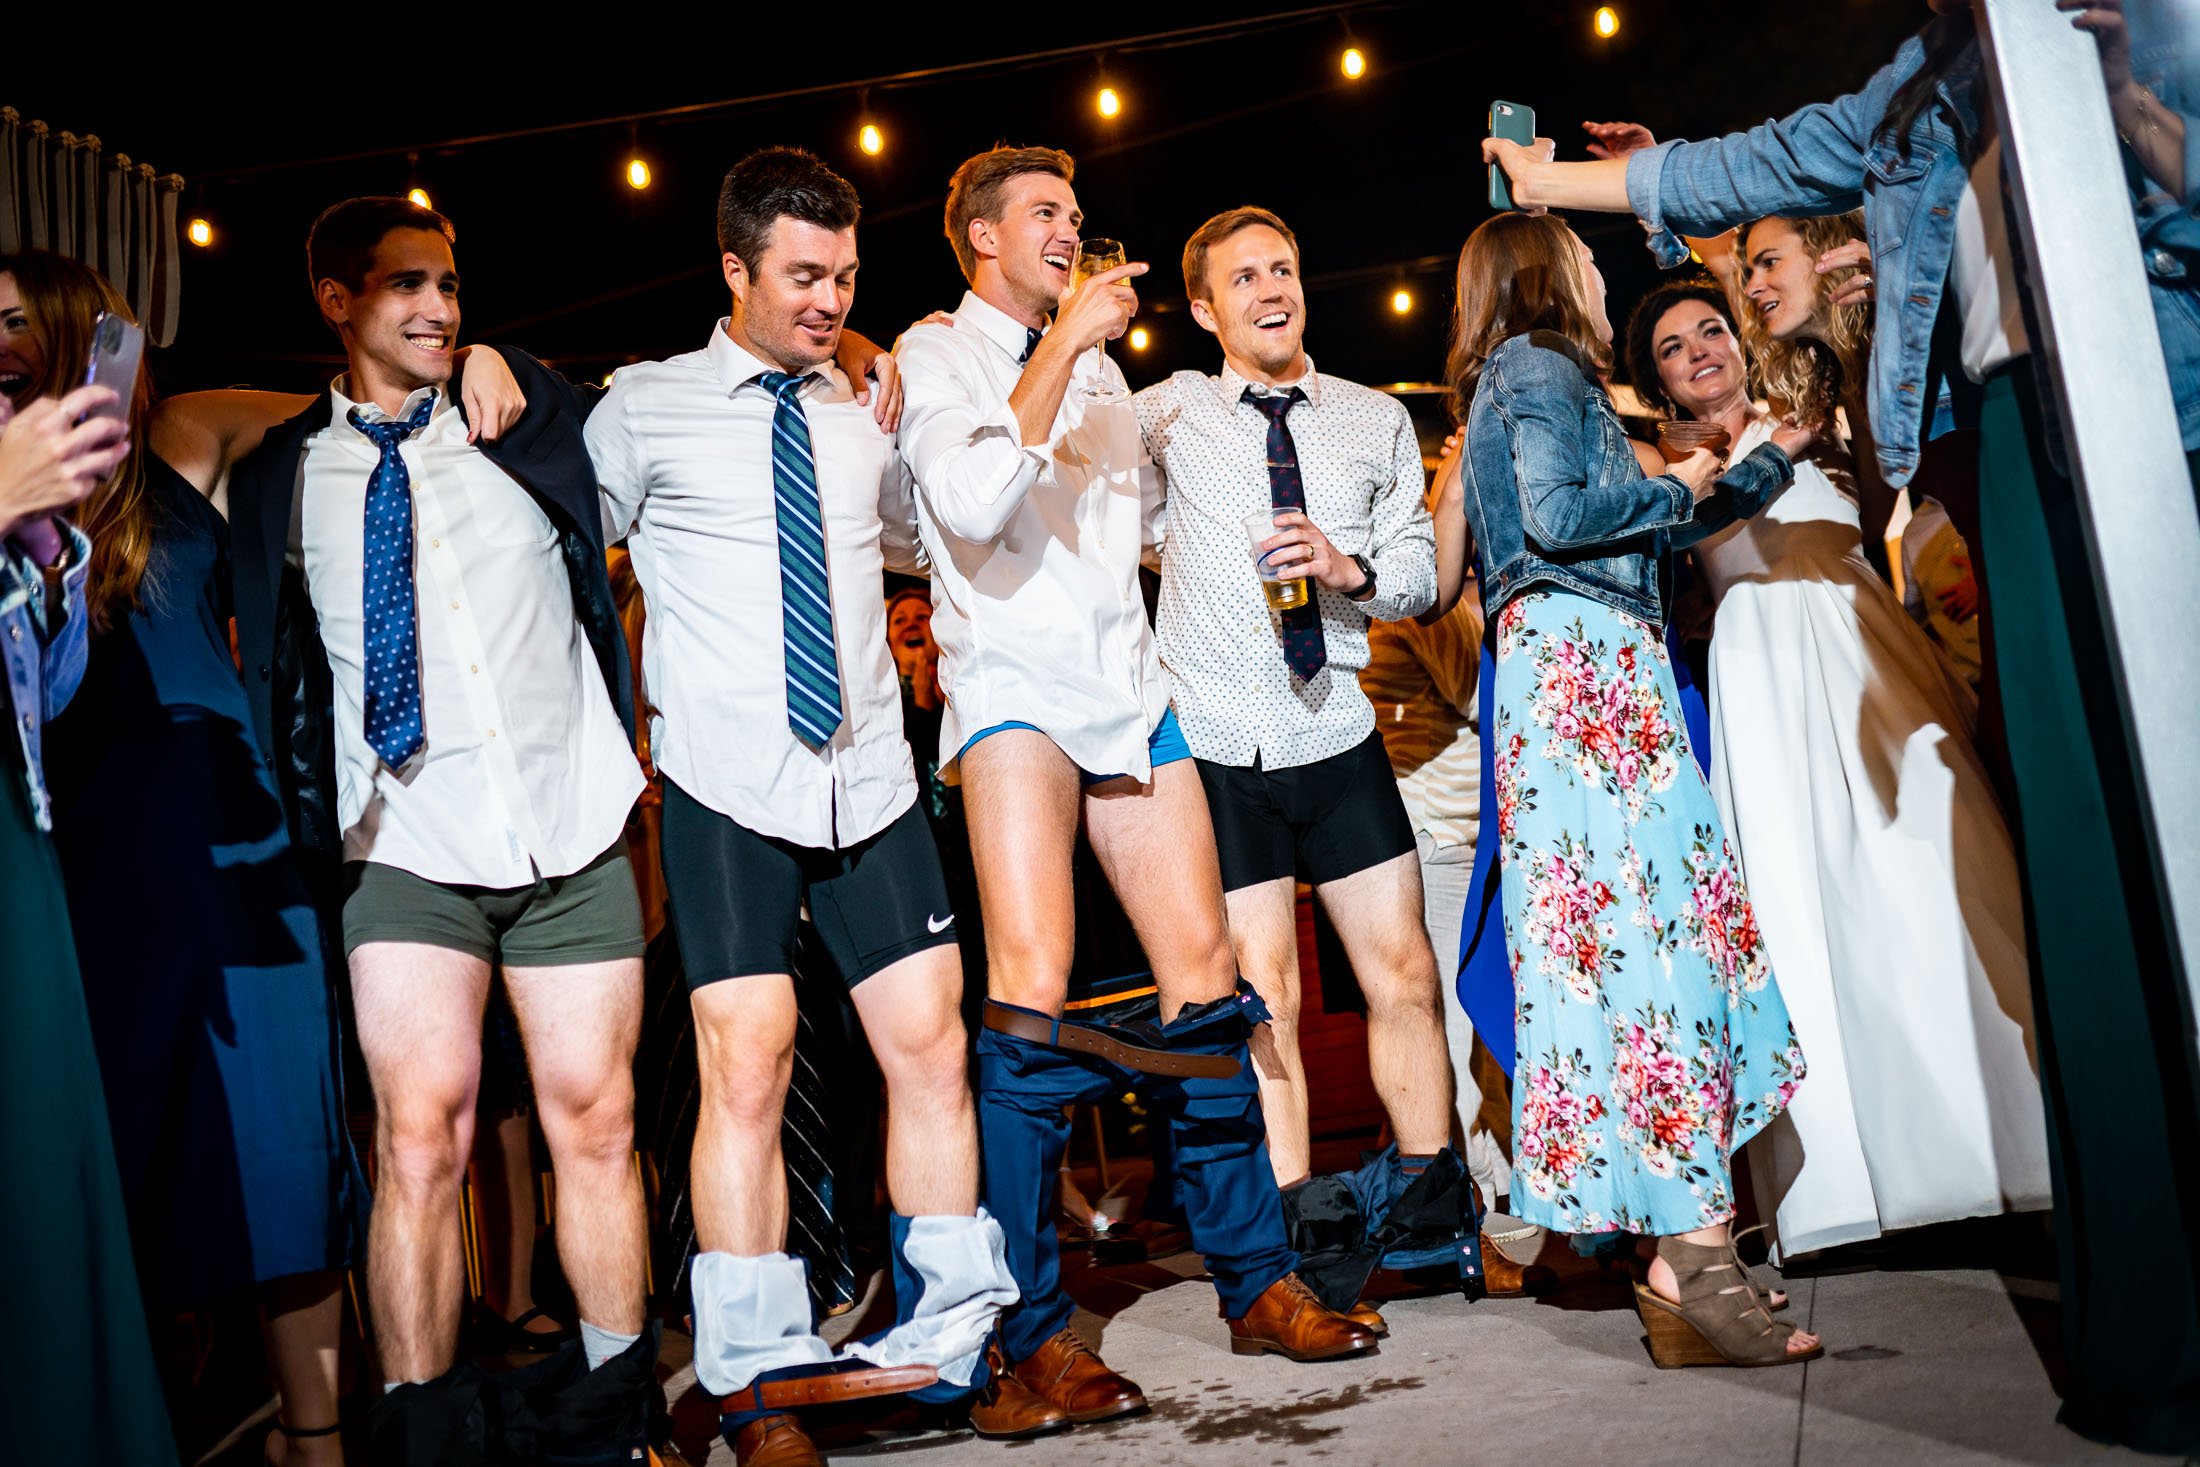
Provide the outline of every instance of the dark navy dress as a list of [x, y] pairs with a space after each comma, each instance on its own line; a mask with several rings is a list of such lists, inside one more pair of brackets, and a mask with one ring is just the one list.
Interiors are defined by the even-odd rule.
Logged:
[[172, 467], [149, 456], [146, 485], [155, 509], [154, 548], [137, 609], [94, 640], [84, 685], [48, 736], [56, 836], [146, 1303], [154, 1310], [187, 1308], [243, 1285], [349, 1264], [363, 1190], [344, 1130], [328, 947], [291, 855], [278, 795], [250, 731], [248, 704], [231, 654], [226, 523]]

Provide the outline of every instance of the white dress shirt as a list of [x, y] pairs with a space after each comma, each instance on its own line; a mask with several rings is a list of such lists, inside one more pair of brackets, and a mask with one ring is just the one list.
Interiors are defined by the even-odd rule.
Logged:
[[1355, 676], [1368, 661], [1367, 624], [1417, 615], [1435, 600], [1435, 556], [1420, 450], [1408, 413], [1395, 399], [1348, 381], [1318, 374], [1310, 363], [1298, 386], [1307, 396], [1287, 413], [1310, 519], [1343, 555], [1365, 555], [1377, 573], [1377, 591], [1363, 603], [1317, 587], [1328, 663], [1311, 681], [1297, 681], [1285, 660], [1281, 636], [1258, 583], [1244, 520], [1274, 504], [1266, 454], [1270, 418], [1242, 397], [1249, 383], [1226, 365], [1218, 378], [1185, 370], [1139, 393], [1134, 402], [1147, 449], [1161, 471], [1165, 495], [1158, 623], [1161, 660], [1169, 671], [1178, 718], [1194, 755], [1213, 763], [1274, 769], [1295, 767], [1350, 750], [1374, 729], [1374, 713]]
[[1046, 443], [1027, 447], [1008, 401], [1021, 376], [1026, 327], [967, 292], [951, 325], [912, 326], [897, 348], [905, 388], [900, 448], [916, 479], [919, 525], [932, 565], [940, 679], [948, 699], [940, 733], [943, 770], [972, 735], [1006, 721], [1022, 721], [1043, 730], [1076, 765], [1090, 773], [1151, 778], [1148, 738], [1168, 709], [1168, 695], [1137, 580], [1156, 486], [1130, 403], [1088, 403], [1078, 389], [1101, 374], [1121, 386], [1120, 369], [1091, 350], [1080, 354]]
[[837, 366], [817, 367], [799, 390], [816, 468], [843, 719], [829, 740], [815, 750], [795, 735], [788, 722], [783, 605], [772, 457], [776, 397], [759, 376], [778, 369], [735, 344], [721, 318], [704, 349], [619, 370], [585, 434], [601, 486], [608, 539], [627, 539], [647, 609], [642, 656], [652, 753], [659, 770], [697, 801], [758, 833], [813, 848], [843, 848], [878, 832], [913, 804], [918, 789], [902, 726], [899, 682], [886, 640], [883, 567], [921, 572], [914, 550], [913, 505], [894, 446]]
[[[555, 527], [527, 490], [466, 441], [467, 426], [445, 392], [427, 425], [398, 448], [410, 478], [424, 749], [399, 770], [385, 765], [364, 737], [364, 502], [380, 449], [347, 421], [354, 404], [341, 377], [331, 389], [333, 421], [308, 439], [302, 456], [291, 552], [302, 569], [334, 680], [335, 758], [345, 859], [389, 864], [434, 882], [508, 889], [575, 872], [616, 842], [644, 781], [580, 623]], [[421, 395], [416, 391], [396, 417], [409, 418]]]

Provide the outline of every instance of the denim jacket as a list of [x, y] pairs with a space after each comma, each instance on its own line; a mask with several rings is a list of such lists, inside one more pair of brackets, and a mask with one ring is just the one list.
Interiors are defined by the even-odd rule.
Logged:
[[1729, 467], [1715, 495], [1699, 508], [1685, 482], [1673, 474], [1645, 478], [1606, 391], [1545, 333], [1514, 337], [1499, 346], [1486, 363], [1469, 414], [1461, 468], [1466, 512], [1482, 559], [1484, 614], [1492, 627], [1503, 604], [1539, 583], [1548, 583], [1660, 626], [1665, 620], [1668, 553], [1758, 512], [1794, 475], [1787, 455], [1769, 441]]
[[[1700, 142], [1670, 141], [1629, 156], [1626, 177], [1630, 205], [1649, 231], [1652, 254], [1668, 269], [1687, 261], [1688, 249], [1677, 235], [1710, 236], [1765, 215], [1816, 216], [1863, 208], [1871, 251], [1876, 324], [1869, 365], [1867, 398], [1882, 471], [1891, 485], [1905, 485], [1916, 468], [1928, 410], [1938, 399], [1936, 375], [1955, 367], [1932, 359], [1934, 334], [1954, 245], [1956, 208], [1968, 182], [1971, 143], [1978, 131], [1982, 67], [1975, 43], [1956, 62], [1937, 87], [1941, 106], [1922, 111], [1904, 147], [1877, 135], [1895, 92], [1923, 65], [1923, 43], [1914, 36], [1859, 91], [1727, 137]], [[2200, 446], [2200, 323], [2182, 266], [2168, 250], [2148, 252], [2149, 279], [2186, 446]], [[1933, 420], [1931, 437], [1958, 423], [1941, 414]], [[2190, 105], [2170, 89], [2165, 105]]]
[[51, 830], [50, 800], [44, 782], [40, 745], [44, 726], [66, 706], [82, 679], [88, 656], [87, 619], [83, 611], [82, 592], [91, 553], [90, 541], [79, 531], [69, 526], [70, 565], [62, 574], [60, 606], [49, 605], [42, 571], [11, 546], [0, 542], [0, 662], [4, 662], [9, 699], [8, 709], [20, 747], [34, 817], [40, 829]]

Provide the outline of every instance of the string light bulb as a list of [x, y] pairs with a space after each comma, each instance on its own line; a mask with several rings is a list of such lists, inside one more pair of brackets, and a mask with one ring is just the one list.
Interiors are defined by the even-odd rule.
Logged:
[[188, 222], [186, 236], [194, 246], [205, 248], [211, 246], [214, 238], [214, 231], [210, 221], [203, 217], [194, 217]]
[[1390, 301], [1391, 307], [1395, 314], [1404, 315], [1410, 313], [1413, 308], [1414, 301], [1410, 292], [1404, 289], [1394, 291]]
[[421, 209], [432, 209], [433, 205], [427, 192], [423, 188], [415, 187], [408, 191], [407, 197], [410, 202]]
[[1357, 80], [1364, 76], [1367, 69], [1367, 60], [1362, 50], [1356, 46], [1348, 46], [1342, 53], [1340, 60], [1340, 68], [1346, 79]]
[[1601, 6], [1595, 12], [1593, 22], [1595, 32], [1600, 38], [1609, 39], [1615, 35], [1620, 25], [1620, 20], [1617, 10], [1610, 6]]
[[625, 179], [629, 186], [638, 191], [647, 189], [653, 179], [649, 164], [637, 155], [630, 158], [625, 168]]
[[1135, 326], [1129, 333], [1128, 342], [1131, 349], [1135, 351], [1145, 351], [1150, 344], [1152, 335], [1145, 326]]
[[1112, 119], [1121, 114], [1122, 102], [1119, 92], [1111, 86], [1101, 86], [1096, 97], [1096, 107], [1100, 117]]
[[859, 130], [858, 144], [861, 151], [868, 156], [876, 156], [882, 153], [885, 143], [883, 132], [875, 123], [865, 122]]

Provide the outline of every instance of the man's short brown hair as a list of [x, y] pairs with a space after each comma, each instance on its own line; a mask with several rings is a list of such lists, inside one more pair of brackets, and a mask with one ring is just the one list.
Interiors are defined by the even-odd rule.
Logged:
[[1001, 217], [1005, 186], [1016, 177], [1033, 173], [1047, 173], [1068, 182], [1073, 180], [1074, 162], [1068, 153], [1052, 148], [999, 146], [963, 161], [951, 178], [945, 213], [945, 230], [966, 280], [974, 281], [978, 258], [969, 238], [969, 224], [978, 218], [997, 223]]
[[1209, 250], [1244, 229], [1255, 226], [1266, 226], [1280, 234], [1291, 249], [1294, 261], [1298, 260], [1299, 248], [1294, 234], [1275, 212], [1256, 206], [1241, 206], [1214, 216], [1200, 226], [1188, 240], [1183, 253], [1182, 266], [1188, 299], [1212, 301], [1206, 277]]

